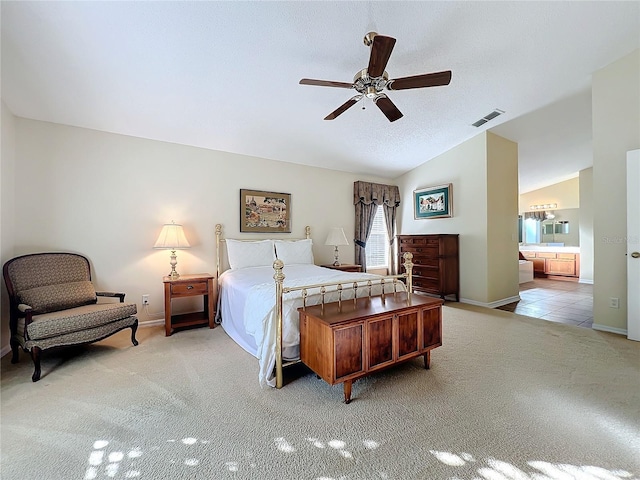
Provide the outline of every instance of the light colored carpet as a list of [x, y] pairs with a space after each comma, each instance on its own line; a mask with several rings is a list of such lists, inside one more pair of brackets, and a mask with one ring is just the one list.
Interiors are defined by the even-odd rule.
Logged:
[[640, 344], [617, 335], [449, 302], [444, 308], [443, 346], [432, 352], [432, 370], [423, 370], [421, 358], [354, 383], [352, 404], [342, 404], [342, 386], [330, 386], [298, 366], [286, 374], [288, 383], [281, 391], [257, 386], [257, 361], [234, 344], [221, 328], [185, 330], [166, 338], [161, 327], [139, 328], [139, 347], [130, 346], [128, 330], [91, 346], [44, 355], [41, 382], [31, 383], [32, 363], [25, 353], [18, 365], [11, 365], [9, 355], [2, 358], [1, 399], [1, 479], [88, 479], [329, 479], [588, 480], [639, 479], [640, 463]]

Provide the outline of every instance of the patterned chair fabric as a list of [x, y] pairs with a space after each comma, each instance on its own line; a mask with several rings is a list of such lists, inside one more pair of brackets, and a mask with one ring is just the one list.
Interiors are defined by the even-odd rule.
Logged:
[[37, 287], [22, 291], [18, 295], [19, 302], [30, 306], [33, 310], [34, 314], [43, 314], [76, 307], [80, 305], [87, 305], [97, 302], [96, 292], [91, 281], [78, 281]]
[[[124, 293], [97, 292], [91, 282], [91, 273], [88, 259], [78, 254], [64, 253], [41, 253], [17, 257], [4, 264], [3, 273], [10, 300], [11, 345], [13, 352], [12, 363], [17, 363], [19, 346], [30, 352], [36, 369], [31, 379], [36, 382], [40, 377], [40, 350], [60, 346], [90, 343], [103, 339], [125, 328], [132, 328], [131, 340], [134, 345], [139, 344], [135, 338], [138, 322], [136, 315], [137, 307], [135, 303], [124, 303]], [[98, 297], [119, 297], [120, 303], [98, 303]]]

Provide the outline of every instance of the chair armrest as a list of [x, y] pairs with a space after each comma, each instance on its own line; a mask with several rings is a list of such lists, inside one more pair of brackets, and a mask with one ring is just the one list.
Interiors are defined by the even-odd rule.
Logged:
[[25, 339], [29, 338], [27, 330], [28, 325], [32, 323], [32, 318], [33, 312], [32, 307], [26, 304], [18, 304], [18, 311], [23, 314], [25, 319], [24, 326], [23, 336]]
[[120, 303], [124, 303], [125, 293], [113, 292], [96, 292], [97, 297], [98, 296], [109, 297], [118, 297], [120, 301]]
[[33, 309], [32, 308], [32, 307], [26, 304], [20, 304], [18, 305], [18, 309], [21, 313], [25, 313]]

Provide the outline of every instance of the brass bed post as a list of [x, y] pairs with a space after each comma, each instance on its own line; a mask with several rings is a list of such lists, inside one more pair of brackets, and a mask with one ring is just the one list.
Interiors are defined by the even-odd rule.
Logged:
[[411, 252], [405, 252], [403, 255], [404, 260], [403, 264], [405, 268], [407, 276], [407, 300], [409, 304], [411, 304], [412, 286], [412, 270], [414, 265], [412, 261], [413, 255]]
[[219, 277], [221, 272], [220, 271], [221, 267], [220, 264], [221, 260], [220, 243], [222, 232], [222, 224], [215, 224], [216, 246], [216, 281]]
[[273, 266], [275, 273], [273, 277], [276, 284], [276, 366], [276, 388], [280, 389], [283, 385], [283, 368], [282, 345], [283, 305], [283, 284], [285, 277], [283, 272], [284, 264], [281, 260], [278, 259], [274, 261]]

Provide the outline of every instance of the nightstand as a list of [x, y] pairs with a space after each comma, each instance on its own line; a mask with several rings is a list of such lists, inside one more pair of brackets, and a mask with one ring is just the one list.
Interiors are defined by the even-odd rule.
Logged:
[[[215, 327], [214, 319], [215, 315], [214, 304], [213, 276], [207, 273], [202, 274], [182, 275], [177, 279], [173, 280], [167, 276], [163, 277], [164, 287], [165, 313], [165, 335], [170, 336], [174, 328], [178, 328], [201, 325], [208, 325], [211, 329]], [[172, 299], [196, 296], [203, 295], [203, 311], [178, 315], [172, 315], [171, 311], [172, 305]]]
[[342, 264], [338, 266], [331, 264], [329, 265], [321, 265], [322, 267], [339, 270], [341, 271], [350, 272], [360, 273], [361, 271], [361, 265], [353, 264]]

